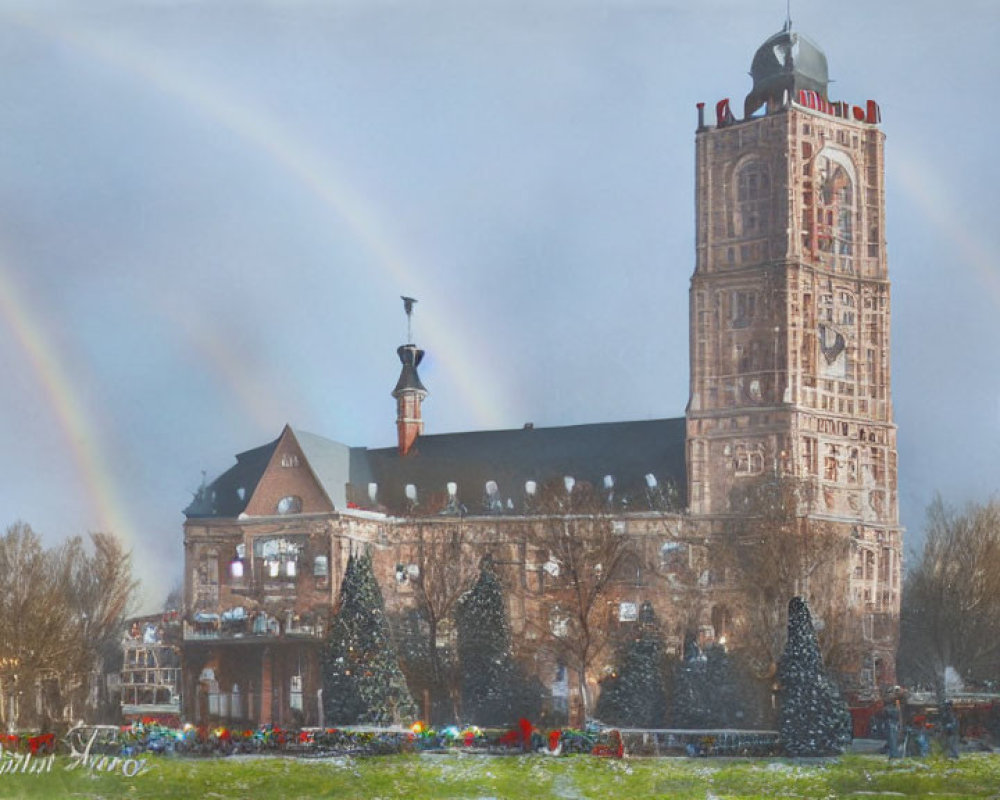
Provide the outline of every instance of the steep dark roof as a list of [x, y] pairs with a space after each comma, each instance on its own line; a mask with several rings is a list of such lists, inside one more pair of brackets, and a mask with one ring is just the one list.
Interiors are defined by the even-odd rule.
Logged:
[[211, 517], [236, 517], [243, 512], [267, 466], [279, 440], [276, 439], [270, 443], [237, 455], [237, 463], [209, 484], [202, 484], [188, 508], [184, 508], [184, 513], [188, 518]]
[[[468, 513], [500, 512], [497, 501], [507, 513], [522, 513], [526, 507], [525, 482], [534, 481], [538, 488], [568, 476], [604, 491], [604, 476], [613, 476], [615, 507], [643, 508], [662, 507], [664, 501], [685, 496], [685, 418], [420, 436], [411, 452], [401, 457], [396, 447], [352, 452], [351, 489], [349, 496], [361, 506], [369, 505], [367, 484], [378, 483], [378, 504], [395, 513], [407, 513], [413, 505], [405, 495], [405, 486], [410, 483], [417, 489], [417, 511], [426, 512], [446, 503], [448, 482], [457, 483], [457, 504]], [[497, 496], [487, 498], [486, 481], [497, 483]], [[657, 487], [649, 488], [645, 475], [655, 475]]]
[[[349, 503], [362, 508], [374, 508], [397, 514], [422, 513], [523, 513], [531, 505], [524, 486], [532, 480], [539, 490], [570, 475], [578, 484], [589, 483], [606, 496], [605, 476], [613, 477], [612, 507], [624, 510], [663, 509], [681, 502], [686, 493], [685, 450], [685, 418], [549, 427], [420, 436], [411, 452], [402, 457], [396, 447], [376, 449], [356, 448], [304, 431], [292, 430], [312, 470], [335, 507], [343, 510]], [[192, 517], [236, 517], [244, 510], [275, 449], [278, 440], [237, 456], [237, 464], [199, 492], [184, 514]], [[408, 483], [417, 489], [416, 507], [404, 492]], [[457, 493], [449, 508], [448, 482], [457, 483]], [[496, 495], [488, 497], [485, 484], [490, 480], [497, 485]], [[368, 495], [371, 482], [378, 485], [375, 503]], [[645, 476], [655, 475], [655, 486], [650, 486]]]

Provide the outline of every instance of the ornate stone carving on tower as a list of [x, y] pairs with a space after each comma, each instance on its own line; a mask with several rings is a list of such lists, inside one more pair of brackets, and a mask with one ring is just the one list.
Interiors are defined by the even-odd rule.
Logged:
[[716, 126], [707, 125], [700, 105], [696, 149], [696, 263], [690, 289], [690, 394], [687, 412], [688, 484], [690, 513], [723, 519], [730, 513], [731, 490], [756, 476], [787, 476], [802, 482], [808, 502], [803, 518], [839, 525], [854, 539], [849, 593], [855, 606], [896, 619], [899, 607], [901, 534], [897, 508], [896, 435], [890, 392], [890, 294], [885, 247], [883, 140], [878, 106], [871, 100], [862, 105], [829, 100], [826, 55], [788, 24], [759, 48], [752, 61], [753, 87], [745, 101], [745, 118], [737, 122], [726, 99], [716, 105]]

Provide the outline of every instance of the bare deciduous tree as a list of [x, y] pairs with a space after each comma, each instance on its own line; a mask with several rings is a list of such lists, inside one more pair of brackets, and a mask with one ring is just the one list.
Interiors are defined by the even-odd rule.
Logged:
[[908, 574], [904, 584], [899, 662], [900, 674], [908, 680], [930, 684], [939, 692], [944, 692], [945, 669], [952, 667], [967, 681], [995, 680], [1000, 669], [1000, 502], [992, 500], [984, 505], [972, 503], [960, 510], [948, 507], [938, 495], [928, 509], [924, 550]]
[[742, 608], [738, 645], [759, 677], [772, 677], [784, 646], [788, 601], [795, 596], [805, 596], [818, 621], [817, 632], [825, 662], [834, 672], [847, 667], [858, 657], [854, 649], [858, 640], [854, 613], [846, 608], [850, 539], [842, 530], [806, 517], [809, 499], [808, 487], [793, 477], [770, 477], [747, 484], [732, 496], [732, 508], [740, 514], [730, 525], [722, 543], [723, 558], [741, 602]]
[[[131, 574], [131, 556], [112, 534], [91, 534], [92, 553], [78, 536], [50, 549], [44, 549], [39, 536], [25, 523], [15, 523], [0, 539], [0, 693], [5, 699], [44, 689], [43, 717], [61, 714], [64, 703], [76, 689], [86, 690], [91, 673], [100, 666], [100, 658], [118, 643], [137, 588]], [[3, 720], [10, 714], [18, 715], [17, 704], [3, 703]]]
[[429, 672], [427, 683], [431, 694], [445, 692], [449, 697], [432, 697], [433, 707], [440, 707], [450, 698], [452, 716], [457, 717], [458, 688], [456, 684], [456, 675], [442, 663], [438, 645], [442, 624], [450, 621], [458, 600], [473, 584], [478, 571], [477, 557], [468, 545], [466, 528], [460, 519], [450, 523], [425, 524], [417, 520], [414, 524], [414, 538], [409, 544], [416, 575], [411, 577], [419, 617], [426, 632], [426, 650]]
[[138, 585], [132, 576], [131, 555], [115, 536], [105, 533], [90, 534], [93, 553], [88, 555], [79, 539], [70, 540], [73, 550], [71, 554], [72, 563], [65, 567], [71, 577], [66, 587], [66, 600], [71, 616], [75, 621], [79, 639], [85, 644], [80, 650], [87, 666], [103, 652], [120, 641], [125, 618], [131, 612]]
[[631, 551], [630, 539], [616, 525], [598, 495], [587, 485], [559, 485], [547, 486], [538, 499], [538, 515], [527, 523], [526, 539], [528, 544], [544, 555], [549, 585], [545, 594], [552, 599], [551, 616], [538, 632], [540, 641], [576, 675], [582, 711], [587, 716], [591, 708], [587, 677], [598, 657], [608, 650], [613, 635], [608, 624], [608, 602], [612, 600], [613, 588], [623, 561]]

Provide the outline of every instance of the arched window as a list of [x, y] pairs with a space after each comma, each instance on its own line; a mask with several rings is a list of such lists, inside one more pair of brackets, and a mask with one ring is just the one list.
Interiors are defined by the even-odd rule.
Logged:
[[278, 514], [296, 514], [302, 512], [302, 501], [301, 497], [290, 495], [281, 498], [278, 502], [276, 508]]
[[850, 158], [840, 150], [828, 147], [823, 149], [816, 157], [812, 166], [812, 173], [815, 191], [807, 194], [813, 201], [814, 207], [812, 212], [806, 211], [807, 222], [810, 214], [815, 223], [813, 230], [815, 235], [809, 244], [814, 253], [831, 254], [833, 263], [850, 272], [855, 243], [855, 219], [857, 211], [855, 170]]
[[626, 553], [622, 558], [617, 566], [614, 578], [617, 582], [633, 584], [637, 586], [642, 584], [642, 564], [637, 554], [633, 553]]
[[738, 167], [734, 178], [735, 196], [733, 221], [734, 225], [734, 234], [738, 237], [761, 236], [766, 230], [769, 222], [771, 183], [766, 164], [760, 158], [752, 158]]

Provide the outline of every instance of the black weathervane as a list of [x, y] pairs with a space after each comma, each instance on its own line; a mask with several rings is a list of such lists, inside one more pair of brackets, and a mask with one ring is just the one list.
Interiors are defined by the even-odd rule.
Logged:
[[404, 306], [404, 310], [407, 317], [407, 343], [413, 343], [412, 332], [412, 320], [413, 306], [418, 301], [414, 298], [405, 296], [401, 296]]

